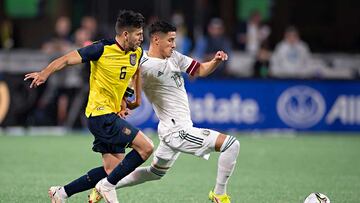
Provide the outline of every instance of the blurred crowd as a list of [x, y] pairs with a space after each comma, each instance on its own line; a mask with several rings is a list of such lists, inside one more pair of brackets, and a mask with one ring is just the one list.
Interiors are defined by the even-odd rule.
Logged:
[[[56, 118], [56, 124], [70, 127], [74, 126], [85, 105], [88, 88], [89, 64], [82, 64], [77, 67], [67, 68], [57, 74], [50, 77], [36, 105], [36, 110], [32, 120], [35, 121], [48, 121], [47, 117]], [[72, 23], [69, 17], [64, 16], [57, 18], [54, 28], [53, 34], [44, 41], [41, 47], [41, 51], [49, 56], [49, 62], [60, 56], [72, 50], [77, 49], [92, 44], [93, 41], [108, 37], [100, 32], [99, 32], [97, 20], [91, 16], [86, 16], [82, 18], [80, 27], [71, 33]], [[45, 123], [32, 123], [35, 125], [42, 125]], [[52, 114], [56, 116], [48, 116]]]
[[[191, 56], [199, 61], [205, 61], [212, 57], [217, 50], [224, 50], [230, 56], [230, 60], [219, 67], [214, 74], [209, 77], [214, 78], [238, 78], [244, 77], [267, 78], [288, 78], [311, 79], [352, 79], [357, 77], [359, 71], [332, 68], [332, 61], [325, 61], [310, 52], [311, 46], [301, 39], [301, 33], [295, 26], [289, 25], [283, 32], [283, 38], [281, 41], [269, 43], [269, 38], [271, 35], [271, 28], [264, 20], [260, 12], [256, 10], [249, 15], [247, 20], [236, 23], [231, 31], [226, 30], [225, 24], [221, 18], [211, 18], [205, 24], [203, 31], [195, 34], [190, 37], [188, 30], [189, 23], [186, 22], [185, 17], [182, 12], [174, 12], [170, 20], [177, 28], [177, 38], [176, 40], [177, 50], [182, 53]], [[79, 27], [74, 29], [70, 18], [66, 16], [62, 16], [57, 19], [51, 36], [43, 36], [43, 42], [41, 46], [42, 52], [50, 56], [50, 60], [71, 50], [88, 45], [94, 41], [112, 36], [113, 32], [113, 28], [101, 29], [96, 18], [89, 16], [83, 16]], [[11, 23], [8, 21], [3, 21], [1, 25], [1, 43], [3, 48], [10, 48], [14, 43], [11, 38]], [[71, 84], [75, 87], [79, 81], [79, 76], [69, 71], [65, 77], [67, 81], [60, 81], [64, 84]], [[148, 40], [147, 31], [145, 27], [143, 48], [148, 49]], [[158, 16], [150, 16], [147, 23], [150, 24], [156, 20]]]
[[[180, 52], [190, 56], [201, 62], [206, 61], [213, 57], [216, 51], [223, 50], [228, 53], [230, 60], [220, 65], [210, 78], [225, 79], [232, 79], [242, 77], [265, 78], [320, 79], [330, 77], [340, 77], [353, 79], [357, 72], [349, 71], [343, 69], [339, 71], [331, 67], [311, 53], [309, 45], [301, 39], [301, 34], [296, 27], [290, 25], [284, 30], [283, 37], [272, 49], [269, 44], [269, 38], [272, 29], [264, 21], [260, 13], [255, 10], [246, 21], [238, 22], [234, 27], [234, 36], [229, 36], [222, 18], [210, 18], [201, 35], [190, 37], [188, 32], [189, 28], [182, 13], [174, 12], [170, 20], [177, 28], [176, 49]], [[49, 122], [49, 118], [56, 118], [54, 122], [58, 125], [73, 126], [78, 122], [83, 122], [79, 118], [85, 105], [87, 93], [89, 71], [88, 64], [83, 64], [76, 68], [68, 68], [51, 77], [40, 93], [36, 103], [36, 111], [30, 115], [30, 123], [34, 125], [42, 125], [47, 123], [35, 123], [38, 122]], [[45, 37], [40, 50], [47, 55], [50, 61], [72, 50], [86, 46], [97, 40], [112, 36], [114, 30], [101, 30], [97, 19], [91, 16], [84, 16], [81, 20], [80, 26], [74, 29], [71, 19], [66, 16], [61, 16], [55, 21], [52, 35]], [[1, 26], [1, 40], [3, 48], [11, 48], [13, 43], [9, 37], [11, 33], [11, 23], [4, 21]], [[147, 50], [149, 41], [147, 34], [147, 30], [145, 26], [143, 48]], [[158, 17], [152, 16], [148, 18], [148, 24], [154, 22]]]

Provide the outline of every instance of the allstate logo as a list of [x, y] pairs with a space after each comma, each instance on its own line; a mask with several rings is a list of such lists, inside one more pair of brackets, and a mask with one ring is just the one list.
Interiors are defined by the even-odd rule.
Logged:
[[127, 121], [128, 121], [135, 126], [140, 125], [144, 123], [149, 120], [152, 116], [153, 115], [153, 111], [151, 103], [147, 100], [147, 99], [143, 92], [142, 95], [142, 101], [140, 106], [131, 112], [131, 114], [127, 117]]
[[280, 96], [277, 103], [277, 112], [283, 122], [287, 124], [288, 126], [296, 128], [308, 128], [313, 126], [317, 124], [322, 118], [325, 112], [326, 106], [323, 98], [321, 94], [316, 90], [312, 88], [305, 86], [296, 86], [288, 89], [283, 92]]

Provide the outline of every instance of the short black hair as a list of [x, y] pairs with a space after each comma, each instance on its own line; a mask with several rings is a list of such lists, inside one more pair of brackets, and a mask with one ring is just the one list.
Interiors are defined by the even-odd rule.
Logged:
[[117, 18], [115, 29], [117, 34], [120, 34], [122, 28], [129, 27], [137, 28], [141, 28], [143, 27], [145, 23], [145, 19], [142, 14], [135, 12], [131, 10], [120, 10], [120, 11]]
[[150, 25], [149, 32], [149, 34], [150, 36], [155, 33], [162, 32], [160, 33], [165, 33], [165, 34], [169, 32], [176, 32], [176, 30], [177, 30], [175, 26], [171, 24], [164, 21], [157, 21]]
[[286, 33], [293, 32], [298, 33], [298, 31], [296, 27], [292, 25], [290, 26], [288, 26], [285, 31]]

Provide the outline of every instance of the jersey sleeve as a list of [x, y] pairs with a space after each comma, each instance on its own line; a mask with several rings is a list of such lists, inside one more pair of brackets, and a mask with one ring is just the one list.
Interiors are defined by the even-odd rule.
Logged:
[[142, 66], [145, 62], [149, 60], [146, 56], [143, 55], [140, 60], [140, 66]]
[[103, 53], [104, 49], [104, 47], [103, 43], [99, 42], [98, 42], [91, 45], [81, 48], [77, 50], [81, 57], [83, 63], [91, 61], [96, 61], [100, 58]]
[[148, 58], [146, 53], [143, 49], [142, 57], [141, 55], [140, 61], [140, 65], [138, 66], [142, 66], [145, 62], [149, 60], [149, 58]]
[[139, 56], [140, 54], [140, 56], [138, 60], [138, 68], [141, 64], [143, 63], [141, 63], [144, 57], [143, 58], [144, 50], [140, 47], [139, 46], [140, 52]]
[[188, 74], [192, 76], [196, 73], [197, 69], [200, 67], [200, 63], [193, 59], [189, 57], [178, 52], [175, 52], [175, 56], [177, 59], [179, 67], [182, 72], [186, 72]]

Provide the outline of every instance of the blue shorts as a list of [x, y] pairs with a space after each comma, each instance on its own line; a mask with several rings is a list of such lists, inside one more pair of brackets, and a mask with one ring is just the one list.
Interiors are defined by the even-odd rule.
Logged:
[[139, 131], [140, 130], [134, 127], [125, 120], [120, 117], [114, 113], [110, 113], [112, 114], [107, 114], [99, 116], [90, 116], [88, 119], [88, 127], [90, 131], [95, 137], [92, 150], [96, 152], [103, 153], [125, 153], [125, 148], [130, 146], [133, 140]]

